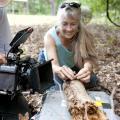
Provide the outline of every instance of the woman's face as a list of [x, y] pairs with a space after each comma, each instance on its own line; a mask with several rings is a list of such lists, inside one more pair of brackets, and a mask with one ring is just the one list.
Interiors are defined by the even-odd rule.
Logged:
[[74, 16], [70, 16], [63, 14], [60, 18], [59, 27], [60, 25], [60, 31], [59, 31], [62, 36], [67, 39], [71, 39], [78, 31], [79, 23], [80, 22], [78, 18], [77, 20], [75, 16], [73, 17]]

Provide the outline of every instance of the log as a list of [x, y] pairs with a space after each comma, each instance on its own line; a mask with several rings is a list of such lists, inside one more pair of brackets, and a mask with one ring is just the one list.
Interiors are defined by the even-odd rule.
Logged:
[[83, 83], [79, 82], [81, 81], [75, 80], [73, 81], [68, 81], [64, 82], [63, 86], [63, 90], [66, 96], [67, 103], [68, 109], [73, 119], [74, 120], [108, 120], [104, 112], [103, 114], [103, 110], [102, 112], [95, 104], [95, 101], [90, 97], [86, 91], [85, 87], [84, 87]]

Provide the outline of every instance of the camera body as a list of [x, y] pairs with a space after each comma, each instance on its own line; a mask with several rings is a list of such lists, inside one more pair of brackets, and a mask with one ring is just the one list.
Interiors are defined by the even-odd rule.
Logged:
[[46, 62], [41, 64], [34, 59], [29, 56], [27, 56], [21, 57], [23, 52], [23, 50], [19, 48], [20, 44], [25, 42], [28, 37], [32, 33], [33, 29], [29, 27], [29, 28], [23, 30], [18, 32], [10, 44], [11, 48], [8, 53], [7, 56], [7, 64], [0, 65], [0, 94], [14, 95], [18, 92], [29, 90], [36, 91], [41, 93], [53, 85], [54, 85], [53, 80], [53, 74], [51, 64], [51, 60], [47, 61]]
[[16, 74], [17, 66], [15, 65], [1, 65], [0, 68], [0, 93], [4, 94], [9, 93], [7, 94], [12, 94], [13, 90], [14, 92], [16, 81], [15, 82], [16, 77]]

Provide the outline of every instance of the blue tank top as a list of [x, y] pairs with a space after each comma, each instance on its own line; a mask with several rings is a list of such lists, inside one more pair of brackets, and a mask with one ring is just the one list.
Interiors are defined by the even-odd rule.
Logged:
[[[73, 67], [75, 65], [74, 60], [74, 56], [73, 52], [70, 51], [66, 48], [65, 48], [61, 42], [61, 41], [58, 35], [57, 34], [55, 27], [52, 27], [48, 32], [54, 39], [55, 40], [56, 48], [58, 59], [60, 66], [61, 66], [65, 65], [69, 67]], [[45, 56], [47, 57], [47, 52]]]

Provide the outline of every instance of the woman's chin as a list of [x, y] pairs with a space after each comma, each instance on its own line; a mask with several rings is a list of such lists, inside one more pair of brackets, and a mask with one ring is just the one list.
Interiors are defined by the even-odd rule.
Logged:
[[73, 38], [73, 35], [69, 34], [63, 36], [67, 39], [69, 39]]

